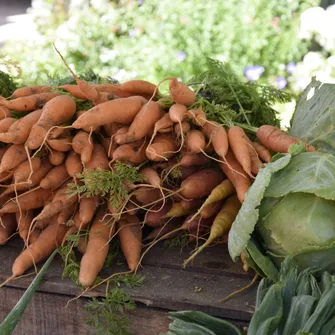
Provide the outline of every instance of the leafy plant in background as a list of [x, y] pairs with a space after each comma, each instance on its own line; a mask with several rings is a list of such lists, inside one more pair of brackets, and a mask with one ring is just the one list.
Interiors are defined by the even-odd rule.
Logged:
[[[4, 51], [20, 64], [23, 71], [22, 80], [26, 83], [45, 82], [48, 75], [68, 73], [52, 46], [53, 41], [59, 47], [69, 63], [73, 65], [77, 72], [85, 72], [89, 69], [104, 77], [109, 75], [121, 80], [133, 77], [141, 77], [156, 82], [167, 76], [176, 76], [185, 79], [203, 72], [206, 68], [206, 57], [229, 62], [240, 77], [245, 76], [251, 80], [259, 78], [266, 83], [270, 80], [276, 84], [276, 78], [285, 76], [287, 64], [292, 61], [298, 61], [307, 50], [307, 44], [297, 36], [300, 15], [307, 8], [317, 5], [318, 0], [282, 0], [206, 1], [201, 0], [172, 2], [168, 0], [120, 0], [116, 1], [100, 0], [91, 1], [81, 0], [58, 1], [54, 0], [34, 0], [31, 12], [35, 19], [39, 36], [19, 43], [8, 42]], [[279, 79], [278, 86], [283, 87], [283, 81]]]

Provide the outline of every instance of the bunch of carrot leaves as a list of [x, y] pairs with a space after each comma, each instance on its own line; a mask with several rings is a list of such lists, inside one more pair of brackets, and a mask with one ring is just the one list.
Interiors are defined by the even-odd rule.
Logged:
[[248, 82], [241, 79], [232, 69], [228, 63], [223, 63], [217, 60], [212, 59], [208, 59], [207, 64], [208, 70], [205, 72], [191, 79], [190, 84], [198, 94], [198, 99], [193, 107], [198, 108], [202, 108], [206, 113], [209, 119], [230, 126], [233, 124], [245, 124], [249, 126], [258, 127], [265, 124], [280, 126], [280, 121], [277, 113], [273, 106], [276, 103], [284, 103], [292, 100], [293, 96], [289, 93], [267, 85], [260, 85], [254, 82]]

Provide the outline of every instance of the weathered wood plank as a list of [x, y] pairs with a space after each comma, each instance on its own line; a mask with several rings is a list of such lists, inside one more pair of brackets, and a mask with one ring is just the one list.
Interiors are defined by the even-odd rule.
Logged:
[[[197, 256], [193, 262], [188, 264], [185, 270], [193, 272], [204, 273], [219, 275], [224, 275], [244, 278], [253, 276], [253, 273], [247, 273], [243, 270], [241, 262], [234, 263], [230, 258], [226, 244], [218, 244], [220, 245], [210, 246]], [[143, 265], [159, 266], [159, 267], [175, 269], [182, 269], [183, 260], [187, 259], [191, 252], [194, 250], [195, 244], [185, 247], [181, 250], [178, 248], [165, 248], [163, 243], [161, 243], [156, 245], [146, 256], [143, 261]]]
[[[131, 289], [124, 288], [127, 293], [131, 295], [133, 299], [150, 307], [171, 310], [181, 310], [192, 309], [204, 311], [212, 315], [242, 321], [249, 321], [253, 312], [257, 285], [245, 292], [236, 296], [223, 304], [216, 302], [220, 299], [250, 283], [250, 275], [245, 275], [241, 269], [241, 264], [235, 264], [230, 261], [228, 254], [223, 245], [217, 245], [200, 254], [192, 266], [182, 269], [182, 263], [191, 250], [184, 249], [182, 254], [178, 248], [165, 248], [161, 246], [155, 246], [148, 254], [139, 273], [145, 277], [145, 283], [140, 287]], [[60, 257], [56, 257], [39, 289], [40, 292], [60, 294], [72, 297], [80, 293], [79, 289], [68, 279], [61, 280], [62, 268]], [[0, 274], [0, 283], [11, 275], [11, 264], [22, 248], [18, 243], [12, 243], [0, 249], [0, 264], [2, 264], [2, 270]], [[23, 277], [8, 284], [7, 287], [25, 288], [29, 285], [32, 279], [31, 277]], [[126, 265], [116, 261], [107, 272], [103, 273], [103, 276], [126, 270]], [[104, 294], [104, 288], [99, 288], [89, 294], [100, 296]]]
[[[79, 299], [72, 303], [65, 309], [69, 296], [48, 293], [37, 292], [28, 306], [13, 335], [96, 335], [95, 329], [87, 325], [84, 321], [85, 314], [84, 310], [84, 306], [87, 300], [86, 298]], [[136, 310], [127, 313], [130, 323], [129, 330], [132, 335], [156, 335], [167, 331], [169, 322], [167, 311], [150, 309], [138, 303]], [[24, 290], [20, 289], [4, 287], [0, 291], [0, 320], [3, 320], [23, 294]]]
[[[227, 276], [222, 276], [156, 267], [146, 266], [139, 273], [145, 277], [144, 285], [136, 288], [124, 288], [125, 292], [131, 295], [135, 301], [140, 301], [148, 306], [173, 310], [196, 309], [218, 316], [239, 320], [249, 320], [253, 312], [253, 306], [255, 299], [256, 287], [244, 293], [240, 294], [223, 304], [216, 301], [247, 285], [250, 280], [242, 278]], [[40, 286], [39, 291], [56, 293], [73, 296], [81, 292], [69, 279], [61, 280], [61, 263], [60, 259], [56, 259], [47, 273], [43, 282]], [[23, 277], [8, 284], [8, 287], [26, 288], [31, 281], [31, 277]], [[0, 255], [0, 263], [5, 264], [0, 275], [0, 281], [5, 280], [9, 275], [9, 268]], [[113, 272], [120, 272], [125, 270], [125, 267], [120, 265], [113, 265]], [[99, 288], [89, 294], [96, 295], [104, 295], [104, 288]]]

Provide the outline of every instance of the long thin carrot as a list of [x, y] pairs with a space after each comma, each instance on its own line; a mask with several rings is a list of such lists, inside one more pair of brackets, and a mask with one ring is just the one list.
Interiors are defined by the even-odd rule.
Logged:
[[42, 113], [38, 121], [32, 128], [28, 138], [25, 144], [31, 149], [36, 149], [41, 146], [46, 137], [49, 130], [54, 126], [58, 126], [72, 119], [76, 111], [76, 103], [72, 97], [65, 95], [57, 96], [47, 102], [43, 108]]
[[28, 112], [36, 110], [43, 107], [47, 102], [55, 97], [60, 95], [59, 93], [55, 93], [49, 92], [50, 93], [45, 93], [35, 94], [25, 97], [23, 97], [11, 100], [0, 100], [0, 106], [4, 106], [11, 110], [13, 110], [17, 112]]
[[223, 178], [222, 172], [216, 169], [212, 168], [208, 168], [200, 171], [193, 174], [185, 180], [182, 183], [180, 187], [180, 194], [184, 197], [188, 199], [194, 199], [201, 198], [210, 194], [215, 187], [222, 182]]
[[220, 158], [224, 159], [227, 153], [229, 144], [228, 143], [228, 136], [226, 131], [224, 127], [221, 125], [217, 123], [213, 122], [209, 122], [204, 125], [204, 131], [208, 138], [209, 138], [209, 142], [212, 144], [215, 151]]
[[151, 131], [155, 124], [160, 118], [161, 114], [160, 105], [154, 101], [150, 101], [144, 105], [135, 117], [128, 130], [127, 133], [118, 135], [115, 136], [115, 141], [119, 144], [123, 144], [136, 141], [148, 135], [149, 132]]
[[1, 160], [0, 167], [0, 173], [7, 171], [9, 171], [15, 168], [21, 163], [27, 159], [27, 153], [24, 147], [24, 145], [20, 144], [14, 144], [10, 146], [9, 146], [5, 153], [4, 154]]
[[229, 145], [237, 160], [241, 165], [244, 171], [252, 178], [254, 178], [252, 174], [251, 169], [252, 164], [249, 150], [250, 148], [250, 141], [242, 128], [238, 126], [232, 126], [228, 131]]
[[10, 237], [15, 231], [17, 227], [17, 224], [15, 214], [11, 213], [9, 214], [4, 214], [6, 215], [2, 216], [0, 226], [0, 245], [3, 245], [7, 243]]
[[[274, 152], [287, 153], [290, 145], [295, 144], [302, 141], [300, 139], [290, 136], [279, 128], [269, 125], [264, 125], [259, 127], [256, 133], [256, 135], [262, 145], [263, 145], [268, 149], [274, 151]], [[307, 151], [315, 151], [315, 148], [305, 143], [305, 147]]]
[[26, 141], [33, 126], [39, 119], [42, 113], [41, 109], [34, 111], [23, 117], [19, 119], [15, 122], [8, 128], [7, 132], [0, 133], [0, 141], [7, 143], [22, 144]]
[[36, 85], [32, 86], [28, 86], [19, 88], [15, 90], [11, 96], [12, 100], [14, 97], [14, 99], [31, 95], [36, 94], [42, 93], [46, 93], [51, 91], [52, 87], [48, 86], [40, 85]]
[[272, 157], [270, 151], [265, 147], [261, 144], [257, 142], [251, 142], [251, 144], [255, 150], [256, 150], [257, 154], [262, 161], [267, 163], [270, 162]]
[[184, 267], [209, 245], [217, 238], [221, 237], [224, 233], [230, 230], [232, 224], [236, 217], [241, 206], [241, 204], [236, 196], [230, 196], [225, 202], [222, 208], [216, 217], [210, 230], [210, 234], [206, 242], [195, 252], [188, 259], [184, 261]]
[[221, 168], [224, 173], [234, 186], [236, 190], [237, 195], [240, 202], [244, 202], [245, 194], [251, 185], [251, 181], [249, 177], [245, 172], [231, 150], [228, 150], [226, 157], [227, 163], [219, 163]]
[[7, 213], [14, 213], [20, 210], [25, 211], [32, 209], [43, 207], [47, 199], [49, 199], [52, 194], [51, 190], [37, 189], [36, 190], [25, 193], [18, 196], [16, 202], [16, 199], [12, 199], [5, 204], [0, 210], [0, 215]]
[[105, 207], [102, 207], [99, 212], [92, 225], [89, 232], [89, 236], [88, 241], [85, 252], [81, 260], [80, 267], [79, 280], [81, 284], [85, 287], [90, 287], [94, 282], [98, 274], [101, 270], [104, 264], [106, 258], [108, 254], [109, 246], [109, 242], [110, 236], [114, 234], [115, 230], [115, 224], [109, 224], [108, 220], [104, 219], [105, 215], [107, 212]]
[[90, 126], [91, 127], [103, 125], [115, 122], [120, 123], [127, 124], [131, 123], [146, 101], [143, 97], [137, 96], [132, 96], [134, 97], [124, 98], [108, 101], [100, 104], [92, 108], [82, 115], [72, 124], [73, 128], [79, 129]]
[[130, 271], [134, 271], [139, 263], [141, 253], [142, 245], [142, 231], [140, 222], [137, 216], [131, 215], [126, 215], [117, 223], [118, 235], [120, 241], [121, 247], [127, 262]]
[[13, 264], [12, 269], [13, 274], [12, 278], [17, 277], [21, 275], [32, 266], [37, 263], [47, 258], [60, 244], [68, 229], [65, 225], [59, 225], [55, 223], [46, 228], [39, 236], [36, 241], [28, 246], [16, 259]]
[[25, 211], [20, 213], [19, 211], [15, 213], [20, 237], [26, 242], [26, 241], [28, 234], [29, 228], [32, 222], [34, 215], [33, 209], [28, 211]]

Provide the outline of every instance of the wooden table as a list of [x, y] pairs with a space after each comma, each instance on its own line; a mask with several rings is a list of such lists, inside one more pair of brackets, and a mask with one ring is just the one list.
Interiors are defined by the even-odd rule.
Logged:
[[[131, 325], [129, 329], [132, 335], [158, 335], [168, 330], [168, 310], [199, 310], [232, 321], [237, 324], [246, 325], [254, 310], [257, 285], [246, 291], [223, 303], [216, 302], [220, 299], [250, 283], [254, 273], [244, 273], [241, 264], [231, 262], [225, 245], [217, 245], [209, 248], [199, 255], [191, 265], [183, 269], [182, 264], [192, 250], [192, 247], [185, 247], [182, 251], [178, 248], [168, 248], [162, 244], [154, 247], [144, 259], [143, 266], [139, 273], [145, 277], [143, 286], [130, 289], [125, 287], [124, 291], [129, 294], [137, 302], [137, 308], [129, 313]], [[95, 330], [84, 323], [83, 318], [85, 314], [83, 307], [90, 297], [86, 296], [72, 302], [65, 308], [67, 301], [81, 291], [68, 279], [61, 280], [62, 269], [61, 259], [57, 256], [50, 268], [14, 333], [16, 335], [79, 335], [96, 334]], [[2, 320], [14, 306], [32, 280], [32, 275], [11, 282], [0, 290], [0, 320]], [[10, 276], [13, 261], [20, 251], [22, 246], [17, 239], [9, 244], [0, 248], [0, 262], [2, 269], [0, 276], [1, 282]], [[111, 271], [121, 271], [126, 269], [125, 265], [119, 262], [111, 267]], [[103, 295], [103, 288], [98, 288], [92, 295]]]

